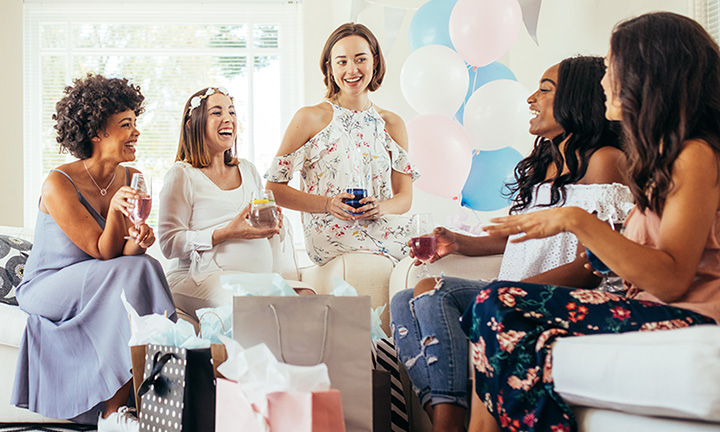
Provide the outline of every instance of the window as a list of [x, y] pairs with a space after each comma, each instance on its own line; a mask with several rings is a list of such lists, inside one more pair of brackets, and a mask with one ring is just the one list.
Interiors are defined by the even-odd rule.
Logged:
[[700, 22], [716, 41], [720, 41], [720, 0], [693, 0], [693, 18]]
[[[57, 101], [62, 97], [64, 87], [89, 72], [118, 77], [126, 77], [140, 86], [145, 97], [146, 112], [137, 120], [141, 133], [135, 167], [152, 175], [155, 194], [160, 191], [164, 174], [175, 159], [182, 111], [185, 102], [192, 93], [207, 86], [225, 86], [234, 97], [238, 119], [238, 155], [253, 162], [262, 176], [277, 149], [285, 127], [301, 102], [302, 70], [299, 57], [301, 52], [300, 7], [299, 2], [266, 2], [262, 5], [233, 2], [212, 3], [164, 2], [123, 2], [114, 3], [94, 2], [59, 4], [25, 2], [24, 55], [25, 226], [34, 226], [40, 187], [49, 170], [75, 158], [58, 152], [52, 116]], [[155, 207], [150, 221], [156, 220], [158, 211]]]

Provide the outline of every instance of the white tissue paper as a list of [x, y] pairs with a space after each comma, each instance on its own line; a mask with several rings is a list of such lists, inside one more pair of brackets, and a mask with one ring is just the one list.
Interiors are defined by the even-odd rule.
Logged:
[[237, 274], [222, 274], [218, 277], [223, 288], [233, 292], [234, 296], [296, 296], [298, 295], [282, 277], [276, 273], [241, 273]]
[[265, 344], [260, 344], [244, 350], [236, 341], [223, 336], [219, 336], [227, 348], [228, 359], [218, 367], [218, 371], [228, 379], [238, 382], [243, 391], [243, 395], [250, 403], [260, 407], [262, 412], [266, 412], [266, 395], [273, 392], [284, 391], [296, 391], [303, 392], [326, 391], [330, 389], [330, 381], [326, 364], [321, 363], [314, 366], [296, 366], [279, 362]]
[[129, 316], [131, 328], [131, 336], [128, 343], [129, 346], [144, 345], [151, 343], [160, 345], [180, 347], [189, 349], [196, 348], [210, 348], [210, 341], [203, 340], [197, 337], [192, 324], [181, 319], [174, 323], [165, 316], [158, 314], [151, 314], [140, 317], [136, 310], [128, 303], [124, 291], [121, 294], [121, 300]]

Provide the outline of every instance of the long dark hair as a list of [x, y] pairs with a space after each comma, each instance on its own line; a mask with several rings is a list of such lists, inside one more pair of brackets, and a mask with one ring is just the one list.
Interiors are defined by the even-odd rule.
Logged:
[[[576, 183], [585, 176], [590, 157], [598, 149], [607, 146], [621, 148], [615, 129], [605, 117], [605, 96], [600, 82], [605, 72], [604, 60], [600, 57], [578, 56], [563, 60], [559, 65], [558, 78], [553, 105], [554, 119], [563, 129], [565, 133], [552, 140], [541, 137], [537, 137], [532, 153], [515, 166], [515, 182], [508, 185], [510, 196], [514, 196], [510, 212], [515, 214], [531, 205], [535, 187], [544, 182], [548, 167], [554, 164], [557, 174], [551, 181], [551, 202], [543, 205], [551, 206], [566, 200], [565, 185]], [[559, 144], [567, 137], [564, 155], [559, 148]], [[566, 164], [569, 172], [562, 174]]]
[[688, 139], [703, 139], [720, 154], [720, 52], [717, 44], [697, 22], [677, 14], [663, 12], [647, 14], [618, 24], [612, 34], [610, 44], [611, 84], [621, 104], [623, 133], [628, 153], [631, 188], [637, 206], [642, 210], [649, 208], [661, 216], [667, 196], [673, 187], [672, 176], [673, 164]]

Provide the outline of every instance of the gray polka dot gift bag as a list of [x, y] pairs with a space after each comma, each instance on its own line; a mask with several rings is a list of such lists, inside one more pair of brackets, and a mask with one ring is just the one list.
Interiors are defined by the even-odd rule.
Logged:
[[187, 349], [160, 345], [148, 344], [145, 359], [144, 379], [138, 390], [140, 401], [139, 419], [140, 431], [151, 432], [192, 432], [201, 431], [213, 432], [215, 424], [215, 382], [210, 348], [204, 349]]

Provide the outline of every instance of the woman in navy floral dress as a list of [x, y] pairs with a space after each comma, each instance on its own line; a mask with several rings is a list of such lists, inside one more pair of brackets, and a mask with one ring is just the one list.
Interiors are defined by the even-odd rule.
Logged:
[[627, 282], [627, 297], [596, 291], [512, 282], [496, 282], [484, 288], [461, 320], [472, 342], [472, 359], [476, 373], [476, 392], [486, 408], [474, 410], [471, 430], [539, 431], [566, 432], [578, 430], [571, 410], [553, 389], [551, 351], [554, 338], [591, 334], [662, 330], [720, 321], [720, 127], [720, 49], [699, 23], [672, 13], [651, 13], [619, 24], [613, 32], [607, 59], [608, 69], [602, 83], [606, 93], [606, 118], [621, 121], [630, 165], [629, 176], [636, 207], [628, 218], [624, 237], [584, 210], [568, 206], [494, 219], [497, 224], [486, 229], [492, 235], [522, 234], [514, 242], [547, 237], [563, 232], [573, 232], [581, 243]]

